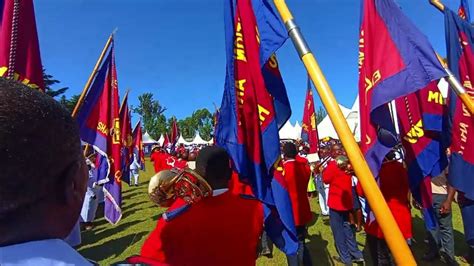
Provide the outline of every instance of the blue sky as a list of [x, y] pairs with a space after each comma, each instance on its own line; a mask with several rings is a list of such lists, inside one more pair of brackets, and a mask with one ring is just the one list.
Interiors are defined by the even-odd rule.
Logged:
[[[116, 54], [119, 88], [122, 94], [127, 88], [131, 89], [129, 98], [131, 105], [138, 105], [138, 95], [150, 91], [167, 108], [166, 115], [184, 118], [197, 109], [205, 107], [213, 111], [213, 104], [220, 105], [223, 89], [225, 68], [223, 10], [223, 0], [35, 0], [36, 17], [43, 63], [48, 73], [61, 81], [61, 85], [70, 87], [67, 95], [80, 93], [111, 31], [117, 27], [116, 42]], [[360, 6], [360, 0], [286, 0], [333, 90], [338, 101], [344, 106], [351, 107], [357, 94], [357, 80], [358, 34]], [[306, 72], [289, 39], [277, 54], [293, 111], [292, 121], [301, 120], [306, 86]], [[436, 51], [445, 55], [443, 15], [424, 0], [397, 0], [405, 13], [428, 37]], [[444, 0], [445, 5], [456, 10], [460, 0]], [[317, 107], [321, 105], [316, 93]]]

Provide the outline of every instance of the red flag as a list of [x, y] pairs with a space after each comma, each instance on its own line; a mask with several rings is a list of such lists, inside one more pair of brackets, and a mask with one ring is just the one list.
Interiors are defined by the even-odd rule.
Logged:
[[303, 121], [302, 129], [301, 138], [310, 145], [310, 153], [316, 153], [318, 150], [318, 142], [319, 138], [318, 136], [316, 116], [314, 103], [314, 99], [310, 80], [308, 76], [307, 92], [304, 107]]
[[415, 92], [424, 88], [434, 80], [438, 80], [446, 74], [428, 40], [402, 12], [398, 5], [392, 0], [364, 0], [360, 31], [359, 50], [359, 94], [361, 137], [361, 149], [373, 174], [376, 177], [385, 156], [398, 141], [387, 103], [398, 98]]
[[34, 8], [32, 0], [5, 0], [0, 2], [1, 7], [0, 12], [2, 12], [0, 25], [0, 76], [15, 79], [30, 87], [44, 91], [45, 87], [44, 83], [37, 31], [36, 26]]
[[129, 183], [130, 179], [129, 174], [129, 167], [132, 162], [133, 158], [133, 144], [131, 124], [131, 119], [130, 112], [128, 106], [128, 91], [123, 99], [121, 104], [119, 113], [120, 121], [122, 150], [121, 149], [122, 159], [122, 172], [123, 176], [122, 179]]
[[170, 143], [170, 139], [169, 138], [168, 133], [165, 132], [164, 134], [164, 138], [163, 147], [169, 144]]
[[397, 113], [399, 120], [402, 142], [405, 152], [405, 157], [410, 183], [410, 188], [414, 199], [421, 204], [425, 224], [429, 230], [435, 227], [437, 223], [434, 209], [432, 208], [431, 185], [430, 181], [432, 176], [437, 176], [447, 167], [447, 160], [446, 155], [442, 149], [440, 132], [441, 128], [443, 112], [445, 110], [444, 101], [437, 87], [437, 81], [434, 81], [425, 88], [419, 91], [400, 98], [396, 100]]
[[136, 154], [142, 170], [144, 170], [145, 164], [145, 157], [143, 148], [142, 131], [141, 125], [141, 121], [139, 121], [133, 130], [133, 152]]
[[121, 180], [122, 176], [121, 149], [122, 143], [119, 113], [119, 100], [117, 78], [113, 42], [110, 52], [99, 70], [93, 83], [79, 112], [77, 119], [80, 127], [82, 140], [92, 145], [107, 163], [106, 171], [100, 171], [98, 178], [98, 183], [104, 183], [105, 205], [104, 211], [106, 220], [113, 224], [118, 223], [122, 216], [121, 209]]
[[126, 94], [124, 98], [121, 105], [119, 114], [120, 114], [121, 129], [122, 145], [128, 152], [128, 154], [132, 154], [133, 142], [132, 135], [131, 120], [130, 111], [128, 105], [128, 93]]
[[179, 135], [179, 129], [176, 120], [176, 118], [174, 118], [172, 123], [171, 134], [170, 132], [170, 137], [169, 141], [174, 145], [178, 141]]
[[121, 135], [119, 111], [119, 95], [114, 51], [112, 45], [112, 57], [110, 73], [107, 77], [106, 82], [106, 86], [111, 86], [111, 101], [109, 113], [109, 128], [114, 130], [110, 137], [108, 139], [108, 146], [111, 149], [107, 151], [108, 156], [112, 158], [111, 171], [110, 171], [114, 178], [105, 184], [106, 196], [107, 200], [113, 204], [106, 204], [105, 211], [106, 219], [110, 222], [114, 224], [118, 223], [122, 215], [120, 207], [121, 205], [121, 180], [122, 176], [121, 167]]

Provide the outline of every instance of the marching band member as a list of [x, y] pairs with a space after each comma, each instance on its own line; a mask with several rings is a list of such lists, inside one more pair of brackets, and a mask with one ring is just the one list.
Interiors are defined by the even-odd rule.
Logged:
[[291, 142], [288, 142], [283, 145], [283, 151], [284, 161], [283, 165], [284, 169], [284, 176], [287, 184], [292, 206], [294, 221], [296, 228], [297, 236], [299, 244], [297, 254], [292, 256], [287, 256], [288, 265], [311, 265], [311, 257], [305, 244], [305, 240], [307, 233], [307, 226], [310, 222], [312, 218], [312, 214], [310, 208], [309, 200], [307, 196], [307, 185], [311, 174], [308, 162], [305, 158], [297, 156], [298, 152], [295, 144]]
[[358, 248], [355, 236], [349, 224], [349, 214], [353, 208], [352, 177], [353, 176], [340, 168], [345, 166], [338, 165], [336, 161], [344, 152], [340, 144], [335, 144], [332, 148], [331, 155], [333, 159], [327, 165], [326, 169], [322, 173], [324, 183], [329, 184], [328, 204], [330, 212], [330, 226], [333, 234], [336, 247], [339, 257], [334, 257], [334, 260], [338, 261], [346, 265], [352, 265], [352, 262], [359, 263], [365, 262], [364, 261], [362, 253]]
[[[241, 197], [228, 191], [228, 184], [231, 177], [230, 159], [226, 151], [215, 146], [205, 148], [200, 152], [196, 162], [196, 175], [203, 177], [209, 189], [209, 193], [196, 188], [192, 191], [204, 196], [198, 201], [192, 203], [180, 213], [171, 219], [160, 218], [157, 226], [144, 243], [141, 252], [141, 257], [145, 260], [155, 260], [157, 265], [164, 263], [172, 265], [255, 265], [257, 245], [263, 224], [263, 207], [258, 201]], [[183, 206], [183, 200], [176, 200], [170, 208], [171, 212]]]
[[[396, 160], [395, 152], [391, 152], [387, 156], [381, 167], [379, 174], [379, 186], [388, 206], [392, 213], [405, 239], [410, 243], [412, 236], [412, 227], [409, 200], [409, 180], [407, 170], [404, 168], [403, 163]], [[367, 236], [366, 240], [374, 265], [392, 265], [394, 264], [389, 250], [379, 225], [373, 217], [369, 217], [366, 222], [365, 229]], [[357, 189], [359, 195], [364, 195], [359, 183]]]

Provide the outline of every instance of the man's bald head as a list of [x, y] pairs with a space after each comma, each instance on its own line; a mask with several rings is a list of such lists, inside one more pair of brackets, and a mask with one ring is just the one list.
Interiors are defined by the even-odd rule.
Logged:
[[51, 201], [56, 203], [64, 201], [68, 204], [68, 195], [64, 195], [64, 191], [82, 190], [82, 182], [85, 167], [81, 148], [78, 128], [77, 124], [63, 107], [53, 99], [45, 94], [13, 81], [0, 78], [0, 168], [2, 172], [0, 176], [0, 227], [9, 220], [14, 220], [18, 216], [23, 215], [43, 203]]

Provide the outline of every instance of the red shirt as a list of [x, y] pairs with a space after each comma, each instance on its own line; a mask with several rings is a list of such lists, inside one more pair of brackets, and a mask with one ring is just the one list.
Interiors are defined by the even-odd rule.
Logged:
[[288, 160], [283, 163], [285, 180], [287, 185], [291, 201], [295, 226], [303, 226], [309, 223], [312, 219], [312, 215], [308, 198], [307, 193], [307, 189], [310, 176], [311, 175], [307, 160], [301, 157], [300, 158]]
[[[158, 220], [157, 226], [147, 239], [142, 247], [141, 256], [172, 265], [255, 265], [257, 256], [257, 244], [263, 229], [263, 207], [258, 201], [246, 199], [228, 192], [217, 196], [206, 198], [193, 205], [186, 211], [169, 221], [162, 219]], [[171, 208], [180, 203], [178, 200]]]
[[157, 173], [163, 170], [163, 165], [164, 161], [163, 160], [163, 156], [164, 154], [160, 152], [156, 151], [150, 155], [150, 161], [152, 161], [154, 166], [155, 173]]
[[[407, 171], [400, 162], [394, 161], [382, 164], [379, 174], [379, 183], [380, 189], [405, 239], [412, 238], [412, 221], [410, 212], [408, 195], [409, 191], [409, 184]], [[368, 219], [365, 228], [367, 233], [377, 237], [383, 239], [383, 234], [377, 222], [373, 219]]]
[[352, 176], [346, 173], [337, 166], [335, 161], [333, 160], [328, 163], [327, 167], [323, 170], [322, 174], [323, 182], [329, 185], [329, 189], [328, 204], [329, 208], [339, 211], [347, 211], [353, 209], [352, 180]]

